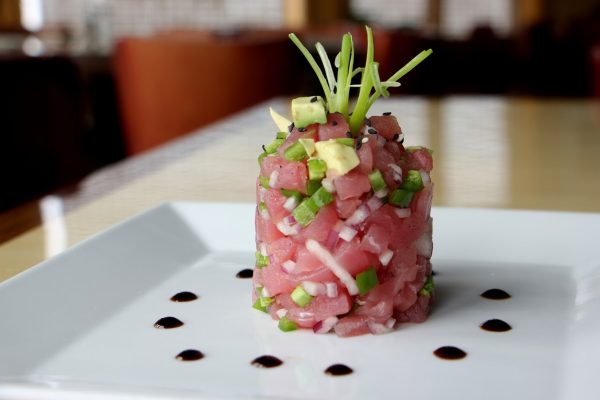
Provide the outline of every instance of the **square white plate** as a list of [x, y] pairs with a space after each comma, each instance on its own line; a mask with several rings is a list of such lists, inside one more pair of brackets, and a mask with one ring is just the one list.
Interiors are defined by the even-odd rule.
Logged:
[[[160, 206], [119, 225], [0, 285], [0, 398], [152, 398], [333, 399], [410, 398], [489, 399], [599, 399], [600, 391], [596, 378], [600, 357], [600, 214], [562, 213], [461, 209], [434, 209], [434, 266], [438, 295], [430, 320], [423, 324], [406, 324], [391, 334], [344, 339], [305, 331], [282, 333], [269, 316], [250, 308], [251, 280], [235, 278], [238, 270], [253, 267], [253, 205], [177, 203]], [[467, 357], [458, 361], [444, 361], [431, 354], [436, 348], [449, 344], [467, 351]], [[285, 361], [281, 367], [260, 370], [250, 364], [255, 357], [271, 354]], [[478, 325], [494, 317], [508, 322], [514, 329], [503, 333], [485, 332]], [[490, 287], [507, 290], [513, 297], [502, 301], [484, 300], [479, 294]], [[322, 372], [333, 363], [343, 363], [354, 369], [353, 375], [331, 377]], [[185, 325], [171, 330], [155, 329], [153, 323], [165, 316], [178, 317]], [[205, 356], [201, 361], [185, 362], [174, 359], [184, 349], [199, 349]], [[182, 290], [197, 293], [200, 299], [187, 303], [173, 303], [169, 297]]]

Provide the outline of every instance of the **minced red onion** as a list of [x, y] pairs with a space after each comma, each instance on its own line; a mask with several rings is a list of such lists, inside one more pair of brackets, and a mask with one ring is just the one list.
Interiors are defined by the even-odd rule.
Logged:
[[288, 273], [292, 273], [295, 269], [296, 267], [296, 263], [292, 260], [287, 260], [281, 264], [281, 266], [284, 271]]
[[383, 206], [383, 202], [377, 197], [373, 196], [366, 202], [366, 204], [370, 211], [373, 212], [377, 210]]
[[286, 224], [288, 225], [292, 225], [297, 223], [297, 221], [293, 215], [289, 215], [289, 216], [284, 217], [282, 221]]
[[410, 217], [411, 213], [411, 209], [409, 208], [394, 208], [394, 211], [398, 217], [399, 218], [406, 218]]
[[325, 294], [326, 290], [324, 284], [318, 282], [308, 281], [303, 281], [301, 284], [304, 289], [309, 295], [314, 296]]
[[268, 254], [267, 247], [266, 243], [262, 242], [259, 245], [259, 250], [261, 255], [263, 256], [267, 256]]
[[276, 311], [277, 316], [281, 319], [282, 318], [287, 314], [288, 310], [284, 308], [282, 308]]
[[295, 196], [290, 196], [285, 202], [283, 206], [287, 211], [291, 211], [295, 209], [297, 205], [297, 201]]
[[263, 218], [265, 220], [270, 220], [270, 215], [267, 209], [260, 209], [259, 207], [259, 213], [262, 219]]
[[397, 321], [393, 318], [391, 318], [387, 320], [384, 325], [389, 328], [392, 329], [394, 326], [396, 322]]
[[279, 170], [275, 170], [271, 173], [269, 181], [269, 186], [272, 188], [276, 186], [277, 184], [278, 179], [279, 175]]
[[338, 296], [338, 287], [336, 283], [332, 282], [327, 282], [326, 284], [325, 282], [326, 291], [326, 295], [331, 298], [334, 298]]
[[344, 226], [339, 233], [339, 237], [346, 241], [346, 242], [350, 242], [356, 235], [358, 231], [348, 226]]
[[433, 246], [431, 232], [425, 232], [415, 241], [415, 245], [417, 252], [417, 254], [428, 258], [432, 257]]
[[267, 189], [266, 189], [261, 186], [259, 189], [259, 198], [261, 202], [264, 202], [264, 198], [266, 192], [267, 194]]
[[335, 316], [331, 316], [319, 322], [313, 326], [313, 332], [319, 334], [323, 334], [327, 333], [337, 324], [338, 320], [339, 319]]
[[368, 217], [370, 213], [368, 208], [364, 205], [360, 205], [354, 212], [346, 221], [347, 226], [348, 225], [357, 225], [363, 222]]
[[312, 239], [308, 239], [306, 242], [306, 247], [308, 251], [314, 255], [328, 268], [335, 274], [346, 287], [350, 295], [357, 295], [359, 292], [356, 282], [350, 273], [342, 266], [341, 266], [329, 251], [323, 247], [316, 241]]
[[280, 232], [287, 236], [298, 234], [301, 230], [301, 225], [296, 223], [297, 224], [288, 224], [283, 220], [276, 224], [276, 226]]
[[394, 254], [394, 252], [390, 249], [386, 249], [386, 250], [382, 252], [379, 256], [379, 261], [381, 262], [382, 266], [387, 266], [392, 258]]
[[387, 141], [387, 139], [382, 136], [378, 134], [376, 136], [377, 140], [377, 144], [380, 146], [384, 146]]
[[321, 182], [322, 186], [326, 190], [330, 193], [335, 193], [335, 187], [331, 178], [323, 178]]
[[262, 291], [261, 292], [261, 296], [264, 297], [271, 297], [270, 293], [266, 287], [263, 287]]
[[374, 193], [375, 197], [379, 198], [383, 198], [384, 197], [388, 194], [388, 189], [386, 188], [382, 188], [384, 189], [378, 190], [378, 191]]
[[371, 333], [377, 335], [382, 334], [389, 333], [392, 329], [383, 324], [379, 323], [372, 322], [368, 322], [368, 326]]
[[424, 170], [420, 169], [419, 172], [421, 176], [422, 180], [422, 181], [425, 186], [432, 182], [429, 174]]

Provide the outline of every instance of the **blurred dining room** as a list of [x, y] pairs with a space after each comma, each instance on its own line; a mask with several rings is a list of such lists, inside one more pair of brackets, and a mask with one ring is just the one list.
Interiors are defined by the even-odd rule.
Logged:
[[[0, 399], [200, 398], [283, 399], [447, 398], [454, 399], [599, 399], [597, 372], [600, 313], [600, 0], [0, 0]], [[343, 196], [340, 182], [352, 176], [362, 179], [361, 193]], [[339, 301], [346, 307], [317, 319], [315, 309]], [[362, 331], [339, 334], [343, 320], [360, 322]], [[300, 179], [292, 191], [281, 178]], [[282, 173], [291, 164], [301, 172]], [[360, 185], [345, 183], [350, 192]], [[385, 120], [389, 128], [372, 125]]]

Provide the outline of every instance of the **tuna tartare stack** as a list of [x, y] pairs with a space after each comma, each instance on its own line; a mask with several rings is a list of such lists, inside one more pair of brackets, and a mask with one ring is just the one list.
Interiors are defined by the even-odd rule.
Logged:
[[[365, 66], [354, 69], [354, 51], [351, 35], [344, 35], [340, 52], [336, 58], [337, 77], [322, 46], [316, 45], [325, 72], [293, 33], [289, 36], [306, 57], [318, 76], [325, 93], [325, 97], [315, 96], [297, 98], [292, 101], [293, 122], [270, 110], [279, 130], [273, 142], [263, 145], [263, 153], [259, 156], [260, 174], [257, 180], [256, 237], [256, 262], [253, 281], [253, 308], [269, 313], [283, 332], [308, 327], [316, 333], [334, 332], [340, 336], [386, 333], [402, 322], [423, 322], [427, 317], [434, 291], [430, 259], [432, 254], [432, 220], [430, 216], [433, 187], [429, 176], [433, 163], [430, 150], [420, 147], [404, 147], [404, 135], [396, 118], [389, 113], [367, 117], [368, 110], [378, 97], [389, 95], [388, 88], [398, 86], [398, 80], [429, 55], [431, 50], [423, 51], [386, 81], [381, 81], [373, 57], [372, 31], [367, 27], [368, 46]], [[349, 113], [350, 87], [358, 87], [358, 96], [353, 108]], [[360, 85], [352, 83], [360, 77]]]

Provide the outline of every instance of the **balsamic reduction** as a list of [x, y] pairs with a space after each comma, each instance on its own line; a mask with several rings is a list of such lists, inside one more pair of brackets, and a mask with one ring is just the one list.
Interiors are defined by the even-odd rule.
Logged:
[[253, 270], [251, 269], [242, 269], [244, 270], [240, 270], [236, 275], [237, 278], [245, 279], [252, 278], [253, 276]]
[[181, 351], [175, 358], [181, 361], [196, 361], [201, 359], [204, 358], [204, 354], [198, 350], [192, 349]]
[[436, 356], [442, 359], [449, 360], [457, 360], [465, 358], [467, 355], [467, 353], [460, 349], [456, 347], [452, 346], [444, 346], [437, 349], [433, 352]]
[[334, 364], [330, 366], [324, 371], [326, 375], [339, 376], [348, 375], [353, 373], [353, 370], [349, 367], [343, 364]]
[[191, 292], [187, 291], [183, 291], [176, 294], [172, 296], [170, 300], [174, 302], [189, 302], [198, 299], [197, 295]]
[[184, 325], [184, 323], [178, 319], [174, 317], [163, 317], [154, 323], [154, 327], [158, 329], [171, 329], [180, 327]]
[[480, 328], [487, 331], [496, 332], [505, 332], [511, 330], [512, 328], [509, 324], [502, 320], [498, 319], [490, 319], [492, 320], [487, 320], [487, 321], [480, 325]]
[[254, 366], [260, 368], [272, 368], [277, 367], [283, 364], [283, 361], [273, 356], [269, 355], [264, 355], [254, 359], [251, 363]]
[[511, 298], [511, 295], [505, 291], [501, 289], [493, 288], [495, 289], [491, 289], [487, 290], [481, 294], [481, 297], [488, 299], [495, 300], [503, 300]]

